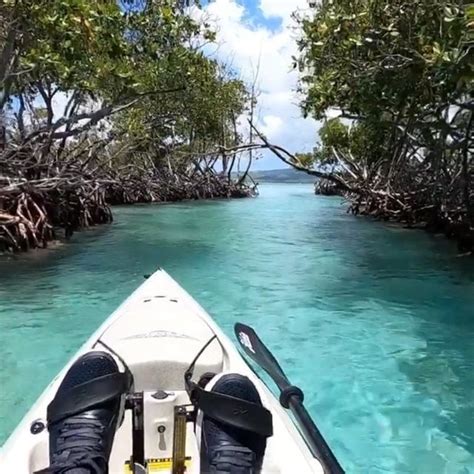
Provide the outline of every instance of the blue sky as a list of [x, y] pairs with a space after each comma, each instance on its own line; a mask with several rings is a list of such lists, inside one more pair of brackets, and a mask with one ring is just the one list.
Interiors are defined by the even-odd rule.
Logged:
[[[297, 73], [291, 69], [292, 57], [296, 52], [294, 25], [290, 15], [296, 10], [305, 10], [308, 5], [307, 0], [214, 0], [205, 7], [205, 15], [217, 29], [217, 40], [213, 52], [220, 60], [231, 64], [240, 74], [243, 79], [249, 82], [253, 80], [258, 63], [261, 65], [257, 83], [260, 91], [258, 110], [258, 127], [272, 143], [281, 145], [293, 152], [311, 150], [317, 139], [318, 124], [314, 120], [302, 118], [296, 94]], [[286, 167], [281, 161], [266, 152], [263, 158], [255, 164], [254, 169], [270, 169]]]
[[282, 17], [265, 17], [260, 6], [260, 2], [257, 0], [242, 0], [238, 2], [244, 7], [246, 11], [246, 15], [245, 15], [248, 20], [253, 21], [257, 25], [265, 27], [272, 30], [276, 30], [281, 27], [282, 23]]

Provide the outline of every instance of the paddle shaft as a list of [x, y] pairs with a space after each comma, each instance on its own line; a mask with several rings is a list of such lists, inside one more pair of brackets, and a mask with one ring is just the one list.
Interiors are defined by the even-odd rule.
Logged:
[[282, 394], [288, 391], [296, 391], [296, 394], [288, 397], [286, 402], [280, 397], [281, 404], [286, 408], [290, 409], [296, 420], [306, 442], [312, 453], [321, 463], [326, 474], [344, 474], [344, 471], [328, 445], [311, 417], [305, 407], [302, 400], [302, 392], [296, 387], [292, 386], [280, 366], [277, 373], [269, 373], [269, 375], [275, 375], [273, 379]]
[[289, 401], [290, 409], [296, 419], [306, 441], [314, 456], [322, 463], [325, 473], [330, 474], [344, 474], [344, 471], [336, 458], [332, 452], [321, 434], [304, 406], [297, 397], [291, 397]]
[[344, 474], [344, 471], [313, 421], [303, 404], [304, 393], [298, 388], [292, 385], [278, 362], [270, 351], [261, 340], [252, 328], [238, 322], [235, 326], [235, 333], [245, 353], [269, 374], [281, 392], [280, 397], [280, 402], [283, 407], [290, 409], [297, 421], [301, 431], [312, 453], [321, 463], [326, 474]]

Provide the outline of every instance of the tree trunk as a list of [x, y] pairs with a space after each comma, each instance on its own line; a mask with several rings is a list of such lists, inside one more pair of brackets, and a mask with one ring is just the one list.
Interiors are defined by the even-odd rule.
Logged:
[[474, 206], [471, 200], [471, 174], [473, 171], [471, 168], [472, 164], [471, 163], [472, 157], [469, 153], [469, 149], [471, 141], [471, 132], [474, 119], [474, 113], [471, 111], [469, 122], [467, 128], [462, 151], [462, 163], [463, 191], [464, 204], [466, 208], [468, 217], [468, 221], [471, 228], [474, 228]]
[[0, 56], [0, 115], [3, 111], [4, 107], [8, 100], [10, 95], [10, 90], [13, 78], [12, 71], [17, 59], [16, 44], [18, 32], [13, 22], [9, 25], [9, 29]]

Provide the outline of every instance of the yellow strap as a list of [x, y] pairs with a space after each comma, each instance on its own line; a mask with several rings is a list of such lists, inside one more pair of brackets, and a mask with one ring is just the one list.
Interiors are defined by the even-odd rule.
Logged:
[[[171, 471], [172, 467], [172, 458], [152, 458], [147, 460], [147, 470], [148, 474], [156, 473], [162, 471]], [[129, 461], [126, 461], [124, 467], [124, 474], [133, 474], [130, 463]], [[185, 467], [188, 468], [191, 466], [191, 457], [187, 456], [185, 460]]]

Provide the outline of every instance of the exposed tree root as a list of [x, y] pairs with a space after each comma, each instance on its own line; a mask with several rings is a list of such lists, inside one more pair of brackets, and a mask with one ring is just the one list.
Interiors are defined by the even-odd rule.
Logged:
[[315, 184], [315, 195], [332, 196], [339, 196], [343, 194], [343, 192], [338, 186], [338, 185], [327, 180], [319, 179]]
[[[230, 180], [225, 176], [208, 169], [191, 178], [187, 172], [180, 173], [137, 170], [134, 166], [118, 171], [109, 167], [98, 173], [96, 165], [94, 174], [87, 171], [81, 165], [68, 166], [62, 165], [61, 171], [49, 172], [47, 177], [42, 177], [42, 169], [38, 170], [33, 180], [30, 168], [29, 179], [23, 179], [19, 170], [14, 178], [5, 176], [0, 178], [0, 251], [19, 252], [35, 248], [45, 248], [48, 243], [56, 238], [59, 231], [67, 239], [76, 230], [110, 222], [113, 220], [111, 205], [203, 199], [247, 197], [255, 195], [257, 188]], [[50, 170], [56, 167], [50, 166]]]
[[[460, 252], [464, 254], [474, 254], [474, 189], [471, 185], [474, 177], [474, 170], [471, 157], [467, 160], [462, 170], [445, 170], [445, 178], [434, 177], [429, 164], [415, 160], [406, 164], [403, 168], [390, 172], [386, 171], [387, 162], [382, 160], [371, 167], [358, 163], [350, 156], [343, 155], [334, 150], [335, 155], [340, 165], [339, 172], [327, 173], [300, 165], [297, 157], [281, 147], [269, 143], [265, 136], [255, 129], [262, 143], [261, 147], [266, 147], [285, 163], [303, 172], [319, 178], [315, 194], [326, 194], [336, 190], [335, 194], [343, 195], [350, 203], [349, 212], [355, 215], [368, 215], [382, 220], [398, 222], [410, 228], [423, 228], [431, 232], [442, 233], [447, 237], [456, 241]], [[467, 144], [464, 155], [468, 156]]]

